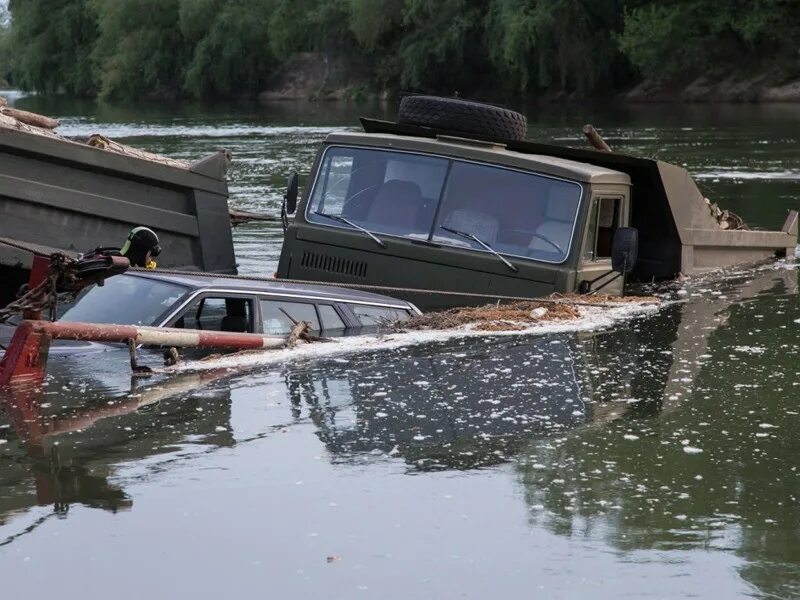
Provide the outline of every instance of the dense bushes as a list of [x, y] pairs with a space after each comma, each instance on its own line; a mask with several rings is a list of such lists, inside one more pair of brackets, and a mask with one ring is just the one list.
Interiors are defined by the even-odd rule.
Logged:
[[452, 0], [113, 0], [10, 0], [12, 52], [2, 50], [10, 35], [0, 26], [0, 74], [11, 60], [17, 84], [29, 89], [78, 95], [100, 94], [115, 99], [153, 95], [184, 95], [194, 97], [220, 97], [260, 91], [276, 68], [296, 51], [318, 51], [342, 59], [357, 58], [360, 65], [366, 64], [374, 89], [411, 88], [435, 92], [488, 93], [497, 96], [533, 96], [547, 90], [581, 95], [617, 89], [641, 76], [665, 79], [690, 76], [710, 69], [771, 68], [800, 73], [800, 59], [794, 41], [800, 33], [800, 0]]

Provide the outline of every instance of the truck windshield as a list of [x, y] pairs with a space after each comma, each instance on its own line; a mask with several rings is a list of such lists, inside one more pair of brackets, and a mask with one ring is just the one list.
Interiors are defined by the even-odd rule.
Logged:
[[155, 325], [158, 318], [188, 291], [187, 287], [142, 277], [119, 275], [106, 280], [104, 286], [94, 286], [82, 294], [74, 304], [60, 317], [59, 321], [128, 325]]
[[[522, 171], [428, 155], [360, 148], [332, 147], [325, 154], [313, 190], [306, 217], [311, 222], [334, 227], [340, 226], [320, 214], [341, 216], [372, 232], [423, 240], [485, 252], [487, 244], [498, 253], [555, 263], [563, 262], [569, 253], [582, 191], [580, 184]], [[452, 233], [453, 229], [475, 236], [480, 242]]]

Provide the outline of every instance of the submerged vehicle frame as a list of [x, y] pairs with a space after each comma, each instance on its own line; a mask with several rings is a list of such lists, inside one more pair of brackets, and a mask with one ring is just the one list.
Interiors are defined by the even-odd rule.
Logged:
[[[625, 278], [614, 275], [612, 256], [619, 231], [632, 227], [638, 231], [638, 258], [624, 269], [634, 280], [647, 281], [793, 254], [797, 241], [797, 212], [791, 211], [781, 231], [724, 230], [710, 212], [704, 198], [686, 169], [656, 160], [521, 141], [481, 139], [435, 128], [362, 119], [364, 133], [335, 133], [328, 136], [317, 154], [310, 179], [293, 219], [287, 223], [277, 277], [404, 288], [393, 293], [427, 309], [483, 302], [495, 295], [538, 297], [556, 293], [590, 292], [602, 288], [604, 293], [622, 294]], [[486, 297], [462, 297], [413, 291], [468, 292]], [[292, 198], [289, 193], [287, 212], [292, 213]]]
[[[87, 290], [57, 320], [62, 323], [91, 323], [97, 325], [117, 325], [260, 334], [278, 336], [288, 335], [298, 321], [308, 321], [311, 332], [329, 336], [355, 335], [372, 332], [385, 321], [405, 318], [421, 313], [413, 304], [386, 296], [330, 286], [290, 284], [277, 281], [230, 277], [214, 277], [200, 273], [179, 275], [154, 272], [131, 271], [108, 279], [102, 287], [96, 286]], [[54, 343], [51, 351], [57, 354], [106, 349], [105, 345], [93, 342], [88, 335], [85, 340], [66, 340]], [[0, 325], [0, 344], [7, 346], [14, 334], [15, 325]]]

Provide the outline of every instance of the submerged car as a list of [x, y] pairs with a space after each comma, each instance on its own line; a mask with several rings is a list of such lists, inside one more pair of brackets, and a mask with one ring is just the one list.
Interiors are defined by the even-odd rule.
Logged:
[[[419, 309], [409, 302], [371, 293], [329, 286], [296, 284], [236, 277], [221, 277], [202, 274], [166, 274], [154, 272], [131, 271], [110, 278], [101, 286], [94, 286], [84, 292], [62, 312], [58, 320], [62, 322], [150, 326], [275, 335], [287, 335], [298, 321], [310, 322], [312, 333], [324, 336], [341, 336], [373, 332], [383, 322], [401, 320], [420, 313]], [[82, 341], [62, 341], [53, 343], [52, 351], [60, 352], [104, 347], [94, 342]], [[0, 326], [0, 344], [6, 347], [16, 327], [12, 323]]]
[[284, 213], [297, 213], [291, 221], [286, 217], [284, 239], [277, 275], [282, 278], [388, 286], [405, 289], [396, 293], [425, 308], [484, 303], [495, 295], [538, 297], [556, 293], [622, 293], [626, 274], [642, 282], [792, 254], [797, 243], [797, 212], [791, 211], [781, 231], [725, 230], [686, 170], [664, 162], [612, 153], [526, 142], [524, 116], [503, 108], [455, 99], [411, 95], [402, 100], [397, 123], [362, 119], [364, 132], [330, 134], [320, 148], [304, 196], [297, 202], [296, 177], [291, 177]]

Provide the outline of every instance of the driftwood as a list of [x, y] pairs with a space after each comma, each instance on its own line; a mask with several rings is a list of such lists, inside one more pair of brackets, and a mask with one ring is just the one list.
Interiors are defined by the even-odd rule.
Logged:
[[739, 215], [728, 210], [719, 208], [718, 203], [712, 203], [708, 198], [704, 198], [705, 202], [711, 215], [717, 220], [720, 229], [727, 230], [750, 230], [750, 228]]
[[180, 168], [187, 169], [191, 166], [189, 163], [153, 153], [151, 153], [127, 146], [114, 141], [100, 134], [93, 134], [87, 139], [86, 144], [93, 147], [132, 157], [146, 160]]
[[583, 131], [591, 145], [597, 150], [611, 153], [612, 151], [611, 147], [604, 141], [602, 137], [591, 124], [587, 124], [583, 127]]
[[0, 113], [6, 116], [11, 117], [21, 122], [26, 124], [51, 130], [57, 128], [59, 125], [59, 121], [39, 114], [12, 108], [6, 107], [0, 108]]
[[280, 218], [274, 216], [246, 211], [230, 208], [229, 213], [231, 221], [231, 225], [234, 226], [254, 221], [275, 222], [280, 222]]
[[287, 339], [285, 344], [287, 348], [292, 348], [302, 341], [306, 341], [305, 338], [308, 334], [311, 326], [309, 322], [305, 321], [300, 321], [294, 325]]

